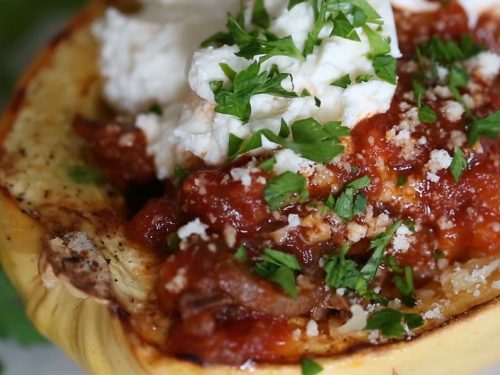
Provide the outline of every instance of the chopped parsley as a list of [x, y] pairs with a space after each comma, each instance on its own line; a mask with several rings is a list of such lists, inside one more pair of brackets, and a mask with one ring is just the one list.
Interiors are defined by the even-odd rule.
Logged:
[[[370, 248], [375, 250], [367, 263], [360, 269], [355, 261], [346, 258], [351, 245], [346, 244], [340, 250], [338, 254], [328, 256], [324, 261], [325, 279], [326, 285], [332, 290], [343, 288], [356, 292], [359, 296], [371, 301], [373, 300], [385, 304], [387, 301], [385, 297], [379, 295], [369, 288], [380, 266], [385, 259], [384, 254], [385, 249], [390, 242], [394, 234], [402, 223], [398, 222], [389, 229], [375, 238], [371, 243]], [[411, 286], [407, 286], [406, 292]]]
[[301, 365], [302, 375], [316, 375], [322, 372], [323, 371], [323, 367], [319, 365], [319, 364], [312, 360], [307, 358], [302, 358], [301, 361]]
[[181, 186], [186, 177], [188, 177], [191, 172], [188, 170], [178, 165], [177, 164], [174, 168], [174, 177], [172, 180], [172, 184], [177, 187]]
[[246, 261], [248, 257], [247, 252], [247, 251], [244, 246], [240, 246], [236, 251], [235, 255], [234, 253], [234, 258], [236, 261], [241, 263]]
[[361, 272], [364, 278], [368, 283], [372, 282], [382, 262], [385, 249], [389, 244], [392, 238], [403, 222], [399, 221], [390, 227], [387, 231], [382, 233], [376, 237], [371, 241], [370, 248], [374, 250], [373, 254], [366, 265], [362, 268]]
[[281, 73], [276, 69], [272, 69], [270, 72], [266, 71], [260, 72], [261, 62], [254, 62], [246, 69], [236, 74], [232, 83], [229, 88], [223, 87], [222, 82], [218, 81], [212, 82], [212, 88], [217, 105], [216, 112], [234, 116], [244, 122], [248, 122], [252, 111], [250, 101], [252, 96], [260, 94], [271, 94], [277, 96], [290, 98], [297, 97], [296, 93], [285, 90], [281, 85], [284, 80], [291, 76], [288, 74]]
[[[261, 33], [251, 33], [247, 32], [239, 21], [232, 16], [229, 16], [227, 26], [229, 33], [234, 41], [240, 48], [236, 55], [244, 58], [251, 59], [262, 54], [261, 62], [266, 60], [274, 56], [287, 56], [303, 60], [304, 56], [297, 48], [291, 36], [280, 38], [268, 31]], [[257, 1], [256, 7], [253, 12], [262, 13], [258, 6], [259, 1]], [[256, 22], [263, 22], [261, 20]]]
[[265, 3], [264, 0], [256, 0], [254, 6], [252, 14], [252, 23], [256, 26], [260, 27], [264, 29], [268, 29], [270, 26], [270, 17], [265, 7]]
[[333, 211], [342, 219], [346, 221], [352, 220], [355, 215], [363, 213], [366, 211], [367, 200], [366, 196], [356, 194], [359, 190], [363, 189], [371, 185], [371, 180], [367, 175], [348, 184], [346, 188], [337, 199], [333, 208]]
[[268, 205], [271, 211], [276, 211], [289, 205], [307, 201], [309, 198], [309, 193], [307, 187], [307, 182], [306, 178], [300, 175], [289, 172], [286, 172], [268, 181], [264, 190], [264, 199]]
[[469, 128], [468, 138], [470, 147], [476, 144], [480, 136], [484, 136], [491, 139], [495, 140], [499, 138], [500, 132], [500, 111], [498, 111], [483, 119], [475, 119], [471, 124]]
[[85, 165], [75, 165], [68, 168], [67, 171], [68, 177], [74, 182], [78, 184], [85, 185], [100, 185], [104, 184], [105, 180], [102, 174], [97, 170], [92, 167]]
[[408, 180], [408, 178], [407, 176], [400, 175], [397, 179], [397, 186], [400, 187], [401, 187], [407, 184]]
[[295, 255], [268, 248], [263, 251], [259, 262], [254, 265], [254, 272], [261, 277], [278, 284], [283, 290], [293, 298], [298, 298], [298, 293], [296, 283], [296, 273], [301, 271], [301, 267]]
[[467, 169], [468, 167], [468, 163], [463, 152], [459, 147], [455, 147], [452, 162], [449, 168], [454, 178], [455, 182], [458, 182], [463, 174]]
[[167, 236], [167, 244], [169, 248], [175, 250], [179, 249], [181, 241], [181, 240], [177, 232], [175, 232]]
[[283, 120], [280, 132], [278, 136], [268, 129], [263, 129], [255, 133], [248, 139], [244, 140], [230, 133], [229, 144], [229, 156], [231, 159], [239, 155], [262, 146], [262, 141], [261, 137], [264, 136], [271, 141], [284, 147], [292, 150], [303, 157], [312, 161], [323, 163], [328, 163], [335, 157], [344, 151], [344, 147], [338, 137], [350, 135], [350, 129], [341, 125], [341, 123], [335, 121], [322, 125], [312, 118], [296, 121], [290, 128]]
[[416, 301], [414, 297], [414, 291], [413, 272], [411, 267], [407, 266], [402, 270], [403, 276], [396, 275], [393, 280], [396, 287], [401, 294], [401, 298], [404, 304], [409, 307], [413, 307], [416, 305]]
[[273, 156], [260, 164], [259, 167], [263, 170], [267, 172], [269, 172], [273, 169], [277, 162], [275, 157]]
[[376, 312], [368, 319], [365, 330], [380, 330], [382, 335], [388, 338], [400, 338], [404, 336], [406, 332], [405, 325], [410, 329], [418, 328], [424, 324], [424, 320], [420, 315], [414, 314], [407, 314], [390, 308], [386, 308]]
[[337, 80], [332, 83], [331, 84], [331, 85], [343, 88], [347, 88], [352, 82], [349, 74], [346, 74]]
[[423, 106], [419, 108], [419, 120], [423, 123], [436, 123], [437, 119], [438, 119], [437, 114], [431, 107], [427, 105], [423, 105]]

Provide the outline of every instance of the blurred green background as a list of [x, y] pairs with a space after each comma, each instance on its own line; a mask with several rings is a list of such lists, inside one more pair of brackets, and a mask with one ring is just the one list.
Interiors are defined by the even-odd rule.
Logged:
[[20, 73], [27, 67], [42, 46], [59, 30], [64, 26], [70, 16], [86, 2], [85, 0], [0, 0], [0, 110], [4, 107], [11, 92], [12, 87]]
[[[66, 24], [68, 20], [86, 1], [82, 0], [0, 0], [0, 112], [7, 102], [17, 78], [30, 63], [44, 44]], [[43, 340], [31, 326], [25, 315], [21, 301], [0, 268], [0, 339], [7, 339], [16, 341], [24, 345], [29, 345]], [[2, 366], [0, 361], [0, 375], [2, 372]]]

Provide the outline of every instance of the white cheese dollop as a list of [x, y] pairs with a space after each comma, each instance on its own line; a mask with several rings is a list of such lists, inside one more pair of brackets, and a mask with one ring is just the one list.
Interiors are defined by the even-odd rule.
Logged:
[[[163, 115], [140, 114], [135, 124], [145, 133], [148, 144], [148, 151], [154, 158], [159, 179], [172, 176], [175, 165], [185, 163], [192, 154], [210, 165], [218, 165], [227, 160], [229, 133], [244, 138], [264, 127], [278, 133], [282, 119], [289, 123], [312, 116], [322, 123], [337, 120], [352, 128], [360, 121], [389, 109], [396, 87], [376, 77], [372, 62], [368, 57], [370, 50], [368, 39], [362, 28], [357, 29], [361, 42], [330, 36], [331, 26], [325, 26], [321, 33], [324, 41], [304, 61], [286, 56], [275, 56], [264, 62], [261, 69], [269, 70], [275, 64], [281, 72], [293, 75], [293, 82], [289, 79], [282, 83], [283, 87], [300, 95], [306, 90], [313, 96], [288, 99], [267, 95], [258, 95], [251, 98], [252, 116], [247, 124], [232, 116], [215, 112], [216, 105], [210, 84], [214, 80], [228, 82], [219, 65], [222, 61], [238, 73], [260, 58], [249, 60], [235, 56], [238, 47], [228, 46], [217, 48], [197, 49], [202, 41], [215, 32], [224, 29], [226, 11], [236, 14], [239, 0], [211, 0], [202, 2], [163, 0], [161, 5], [156, 1], [148, 1], [139, 15], [125, 16], [113, 10], [109, 11], [104, 19], [95, 25], [94, 32], [101, 43], [101, 70], [106, 79], [105, 94], [109, 101], [120, 110], [133, 114], [144, 112], [153, 104], [161, 104]], [[290, 36], [301, 51], [315, 22], [311, 5], [307, 2], [299, 4], [289, 10], [287, 0], [266, 0], [265, 4], [272, 17], [270, 31], [281, 37]], [[391, 56], [400, 57], [393, 13], [389, 0], [369, 0], [370, 5], [381, 15], [384, 23], [380, 33], [391, 40]], [[277, 163], [275, 172], [309, 170], [312, 163], [289, 151], [289, 160]], [[330, 84], [347, 73], [353, 82], [346, 90]], [[361, 75], [374, 77], [368, 82], [357, 83], [356, 78]], [[251, 0], [246, 7], [247, 23], [252, 5]], [[317, 105], [315, 98], [321, 100], [321, 106]]]

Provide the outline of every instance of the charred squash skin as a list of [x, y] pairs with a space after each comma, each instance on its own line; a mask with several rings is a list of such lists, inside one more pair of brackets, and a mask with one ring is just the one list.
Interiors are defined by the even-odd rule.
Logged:
[[[96, 58], [96, 48], [88, 31], [89, 24], [101, 14], [108, 4], [98, 1], [91, 4], [42, 54], [21, 82], [12, 102], [0, 122], [0, 143], [2, 147], [0, 166], [2, 190], [0, 196], [0, 262], [24, 298], [29, 315], [40, 330], [90, 373], [97, 374], [239, 374], [239, 369], [223, 366], [202, 367], [185, 360], [179, 360], [165, 355], [140, 339], [130, 328], [130, 316], [120, 305], [123, 301], [119, 295], [108, 302], [108, 307], [92, 297], [74, 296], [62, 282], [53, 289], [47, 289], [42, 283], [39, 267], [41, 252], [40, 243], [49, 236], [61, 235], [69, 230], [82, 228], [82, 216], [87, 226], [94, 227], [97, 237], [124, 225], [122, 220], [112, 223], [108, 219], [118, 212], [124, 217], [124, 204], [111, 187], [75, 187], [63, 176], [66, 169], [50, 164], [46, 175], [58, 174], [57, 185], [49, 185], [45, 192], [30, 188], [18, 190], [28, 185], [13, 185], [9, 177], [18, 175], [20, 168], [26, 168], [26, 181], [39, 177], [44, 177], [36, 181], [48, 181], [39, 164], [34, 163], [35, 142], [46, 132], [62, 133], [51, 146], [55, 153], [69, 148], [79, 150], [72, 155], [72, 162], [85, 163], [80, 142], [74, 138], [64, 143], [73, 116], [80, 112], [91, 118], [104, 117], [106, 112], [99, 98]], [[325, 369], [324, 373], [364, 374], [368, 371], [373, 374], [402, 373], [468, 374], [488, 363], [497, 359], [500, 301], [492, 297], [490, 301], [465, 313], [448, 324], [413, 341], [357, 350], [334, 358], [326, 358], [319, 361]], [[255, 374], [297, 374], [297, 365], [258, 365]], [[71, 213], [71, 223], [62, 225], [56, 222], [61, 212]], [[24, 143], [27, 149], [11, 148], [19, 139], [19, 134], [28, 136]], [[43, 101], [43, 97], [51, 97], [50, 107]], [[61, 87], [66, 87], [68, 95], [60, 95]], [[65, 77], [63, 82], [54, 80], [54, 76]], [[488, 342], [487, 346], [478, 347], [477, 342]], [[41, 199], [46, 205], [38, 205]], [[61, 119], [60, 113], [68, 114]]]

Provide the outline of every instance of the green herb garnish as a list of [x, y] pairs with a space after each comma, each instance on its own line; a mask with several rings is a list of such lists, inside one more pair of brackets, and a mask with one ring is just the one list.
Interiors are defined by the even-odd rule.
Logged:
[[463, 152], [459, 147], [455, 147], [454, 152], [454, 154], [452, 162], [449, 168], [454, 178], [455, 182], [458, 182], [463, 174], [467, 169], [468, 167], [468, 163]]
[[275, 211], [289, 205], [307, 201], [309, 198], [309, 193], [307, 187], [307, 182], [306, 178], [300, 175], [289, 172], [286, 172], [268, 181], [264, 190], [264, 199], [268, 205], [271, 211]]
[[301, 365], [302, 375], [316, 375], [322, 372], [323, 371], [323, 367], [319, 365], [319, 364], [312, 360], [307, 358], [302, 358], [301, 361]]
[[254, 265], [254, 272], [261, 277], [278, 284], [282, 289], [294, 299], [298, 297], [298, 293], [296, 285], [296, 273], [301, 271], [301, 267], [295, 255], [268, 248], [264, 250], [259, 262]]
[[409, 329], [414, 329], [424, 325], [424, 320], [420, 315], [414, 314], [408, 314], [389, 308], [385, 308], [385, 309], [375, 312], [368, 320], [365, 330], [380, 330], [383, 336], [390, 338], [402, 338], [406, 332], [404, 324], [408, 326]]
[[76, 165], [68, 168], [67, 171], [68, 177], [77, 184], [88, 185], [94, 184], [95, 185], [100, 185], [104, 184], [105, 180], [103, 175], [97, 170], [92, 167], [84, 165]]
[[247, 253], [247, 251], [244, 246], [240, 246], [236, 251], [235, 255], [234, 253], [234, 258], [236, 261], [241, 263], [246, 261], [248, 256]]

